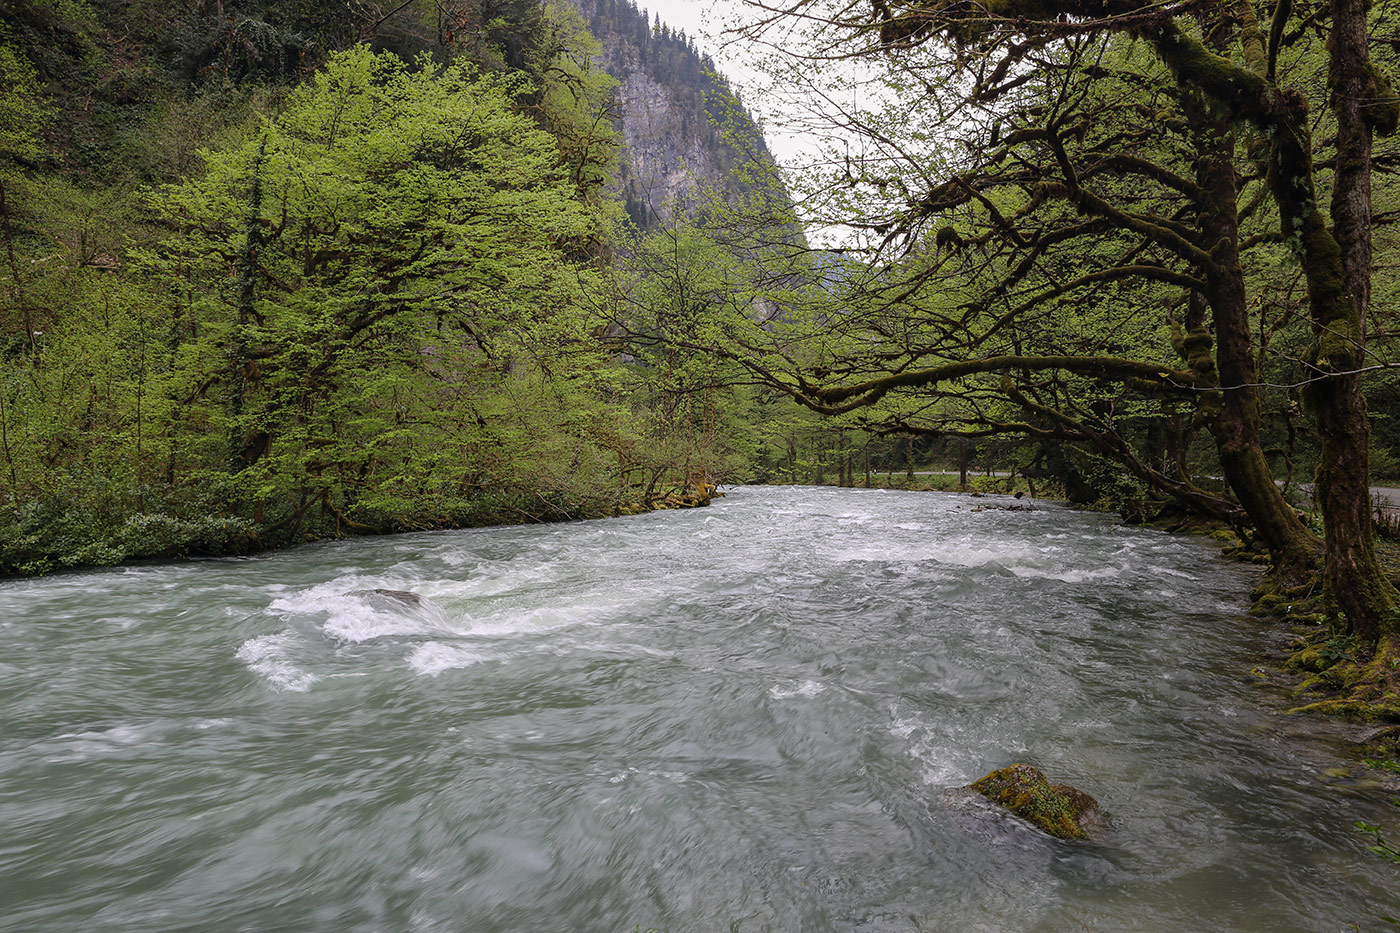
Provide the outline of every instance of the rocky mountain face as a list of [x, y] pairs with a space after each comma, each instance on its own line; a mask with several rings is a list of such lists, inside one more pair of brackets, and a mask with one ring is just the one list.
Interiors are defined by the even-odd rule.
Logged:
[[674, 31], [658, 21], [648, 22], [647, 14], [628, 0], [573, 0], [603, 48], [600, 65], [619, 80], [618, 109], [624, 144], [619, 184], [629, 214], [640, 229], [647, 230], [668, 223], [679, 212], [693, 217], [700, 208], [704, 189], [712, 189], [729, 198], [746, 194], [750, 186], [731, 171], [748, 160], [772, 161], [759, 129], [707, 55], [698, 51], [683, 31]]

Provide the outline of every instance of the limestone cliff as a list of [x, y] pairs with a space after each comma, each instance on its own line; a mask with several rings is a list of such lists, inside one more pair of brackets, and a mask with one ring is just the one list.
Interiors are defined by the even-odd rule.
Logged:
[[683, 31], [676, 32], [660, 22], [648, 23], [647, 15], [628, 0], [573, 0], [603, 47], [601, 65], [619, 80], [618, 109], [625, 146], [618, 185], [630, 216], [644, 231], [669, 222], [677, 210], [694, 217], [707, 187], [730, 199], [748, 192], [751, 186], [731, 171], [752, 160], [771, 161], [762, 133], [707, 56], [699, 52]]

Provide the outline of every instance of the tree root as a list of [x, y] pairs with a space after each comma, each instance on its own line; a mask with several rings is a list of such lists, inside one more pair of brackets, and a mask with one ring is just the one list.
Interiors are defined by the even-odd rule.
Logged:
[[1294, 692], [1301, 697], [1312, 695], [1320, 698], [1294, 708], [1289, 712], [1330, 715], [1368, 723], [1400, 723], [1400, 637], [1392, 635], [1383, 637], [1370, 657], [1365, 656], [1364, 647], [1353, 644], [1353, 639], [1322, 631], [1309, 640], [1284, 664], [1285, 669], [1308, 674]]

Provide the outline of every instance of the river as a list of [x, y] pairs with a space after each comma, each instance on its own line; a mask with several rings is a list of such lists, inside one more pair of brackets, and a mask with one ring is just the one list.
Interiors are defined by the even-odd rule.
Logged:
[[[1370, 855], [1353, 821], [1378, 822], [1400, 839], [1400, 815], [1380, 790], [1329, 776], [1334, 745], [1280, 712], [1276, 690], [1247, 673], [1258, 645], [1280, 634], [1242, 614], [1255, 571], [1223, 560], [1209, 542], [1116, 525], [1110, 517], [990, 496], [805, 488], [738, 488], [706, 509], [564, 525], [485, 529], [330, 543], [251, 558], [140, 566], [0, 584], [0, 929], [21, 931], [166, 930], [560, 931], [1298, 931], [1392, 929], [1377, 918], [1400, 911], [1400, 868]], [[989, 769], [1024, 760], [1096, 796], [1110, 815], [1106, 838], [1090, 844], [1053, 841], [957, 791]]]

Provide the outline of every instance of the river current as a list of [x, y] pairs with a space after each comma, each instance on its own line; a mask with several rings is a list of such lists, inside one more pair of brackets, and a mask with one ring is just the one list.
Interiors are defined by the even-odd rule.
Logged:
[[[1336, 748], [1280, 712], [1276, 691], [1248, 673], [1256, 648], [1279, 634], [1242, 614], [1254, 572], [1224, 560], [1209, 542], [1117, 526], [1110, 517], [999, 497], [809, 488], [738, 488], [706, 509], [543, 527], [498, 528], [330, 543], [255, 558], [141, 566], [0, 584], [0, 930], [554, 931], [1299, 931], [1392, 929], [1378, 918], [1400, 914], [1400, 868], [1370, 855], [1353, 821], [1380, 823], [1400, 839], [1400, 815], [1381, 790], [1331, 776]], [[1093, 844], [1055, 841], [957, 790], [988, 771], [1021, 760], [1096, 796], [1110, 816], [1106, 836]]]

